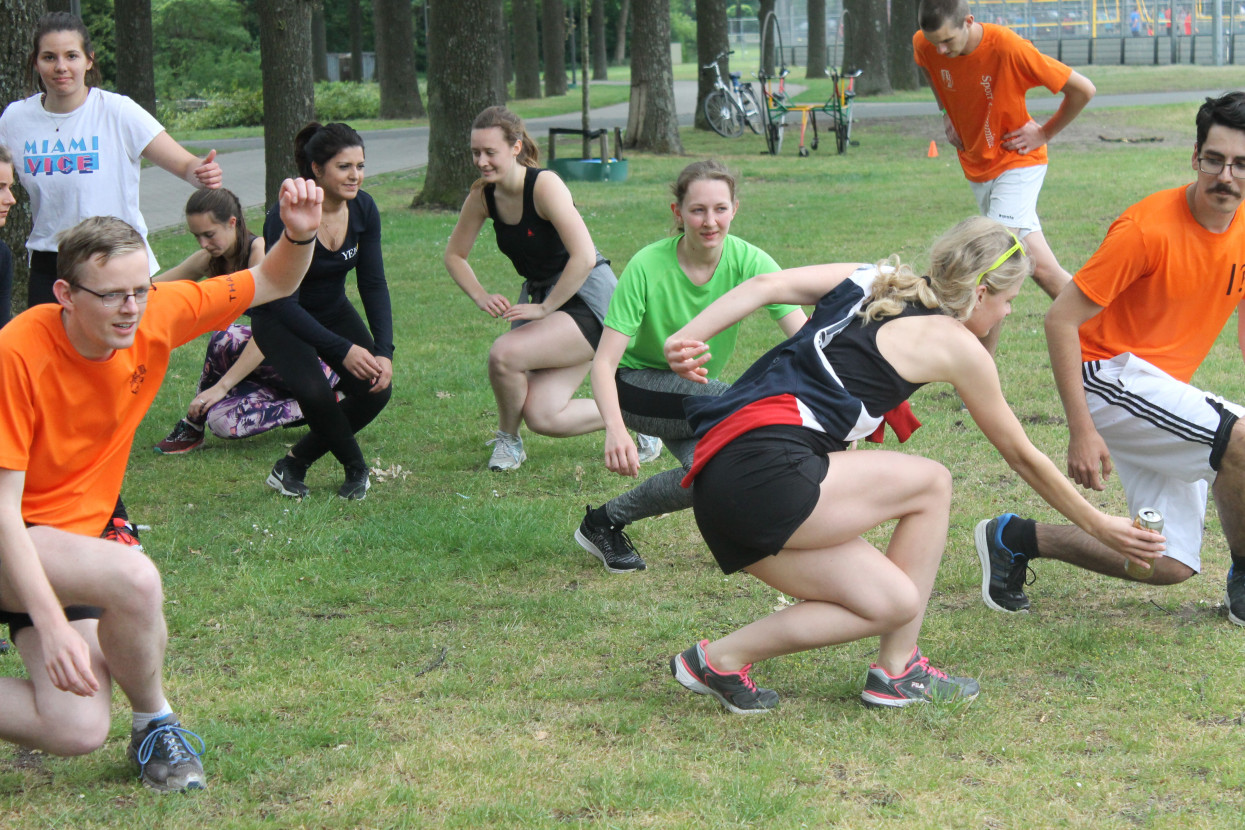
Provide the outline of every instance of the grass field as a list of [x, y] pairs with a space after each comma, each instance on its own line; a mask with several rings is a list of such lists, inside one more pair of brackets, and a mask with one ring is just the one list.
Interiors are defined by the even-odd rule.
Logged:
[[[629, 484], [603, 469], [600, 434], [560, 440], [526, 436], [529, 461], [513, 474], [492, 474], [484, 466], [495, 421], [484, 356], [502, 325], [477, 312], [440, 265], [454, 215], [409, 211], [422, 174], [379, 176], [366, 187], [381, 205], [397, 338], [394, 399], [360, 441], [379, 472], [362, 504], [337, 500], [340, 469], [322, 462], [310, 472], [311, 499], [284, 501], [263, 484], [270, 466], [299, 433], [280, 431], [234, 444], [216, 440], [187, 457], [159, 457], [150, 451], [188, 405], [203, 356], [201, 341], [178, 351], [163, 390], [136, 438], [124, 495], [165, 578], [170, 639], [166, 678], [172, 704], [209, 743], [207, 793], [160, 799], [140, 789], [126, 764], [127, 706], [115, 699], [112, 737], [104, 749], [83, 759], [56, 759], [0, 746], [0, 825], [9, 828], [279, 828], [684, 827], [1240, 828], [1245, 804], [1245, 702], [1240, 669], [1245, 632], [1227, 623], [1221, 604], [1228, 556], [1212, 507], [1201, 576], [1169, 589], [1126, 584], [1037, 560], [1032, 614], [1007, 618], [982, 606], [972, 528], [1002, 510], [1057, 519], [1007, 468], [944, 386], [926, 387], [912, 401], [925, 426], [902, 448], [945, 463], [956, 481], [950, 533], [921, 645], [938, 666], [980, 679], [983, 692], [973, 705], [873, 712], [857, 701], [876, 643], [867, 641], [769, 661], [753, 677], [781, 693], [782, 706], [768, 717], [738, 718], [674, 683], [665, 664], [671, 654], [765, 614], [784, 599], [757, 581], [718, 572], [687, 513], [647, 520], [628, 529], [650, 566], [640, 575], [610, 576], [571, 540], [586, 503], [599, 504]], [[782, 264], [879, 259], [895, 251], [922, 266], [929, 241], [975, 207], [954, 157], [925, 158], [940, 126], [933, 118], [859, 124], [851, 153], [765, 156], [758, 136], [732, 141], [685, 131], [688, 159], [631, 155], [627, 182], [571, 186], [595, 241], [619, 271], [639, 248], [669, 232], [668, 185], [690, 157], [721, 156], [744, 176], [734, 233], [765, 247]], [[1130, 111], [1088, 110], [1055, 146], [1041, 206], [1049, 241], [1070, 270], [1085, 261], [1120, 210], [1151, 191], [1189, 181], [1194, 105]], [[1029, 285], [1004, 332], [998, 357], [1005, 393], [1036, 444], [1062, 464], [1067, 435], [1040, 328], [1047, 299]], [[1237, 401], [1245, 398], [1240, 357], [1230, 325], [1195, 381]], [[485, 233], [472, 259], [488, 289], [515, 294], [518, 280]], [[749, 319], [728, 376], [736, 376], [779, 335], [766, 318]], [[194, 247], [186, 234], [158, 238], [157, 254], [170, 263]], [[1124, 499], [1115, 481], [1092, 501], [1122, 514]], [[1150, 135], [1162, 141], [1140, 144], [1102, 142], [1097, 135]], [[20, 674], [20, 660], [0, 657], [0, 674]]]

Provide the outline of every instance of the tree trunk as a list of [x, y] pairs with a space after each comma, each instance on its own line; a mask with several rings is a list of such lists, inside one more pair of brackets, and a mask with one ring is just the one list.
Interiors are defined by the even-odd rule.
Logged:
[[566, 67], [565, 47], [566, 33], [565, 13], [563, 0], [542, 0], [542, 45], [545, 82], [545, 93], [547, 97], [565, 95], [568, 90], [568, 78]]
[[[44, 11], [43, 0], [5, 0], [0, 6], [0, 108], [31, 93], [26, 81], [26, 58], [30, 45], [31, 34]], [[12, 251], [14, 270], [12, 292], [12, 305], [14, 313], [25, 309], [29, 277], [25, 241], [32, 227], [29, 197], [19, 184], [15, 184], [12, 191], [18, 202], [11, 207], [6, 224], [0, 228], [0, 239], [4, 240]]]
[[758, 47], [762, 50], [760, 57], [760, 65], [764, 73], [774, 75], [777, 60], [775, 52], [779, 44], [777, 43], [778, 37], [775, 33], [775, 26], [767, 27], [767, 20], [775, 8], [776, 0], [760, 0], [758, 7], [757, 16], [760, 26], [760, 32], [761, 42]]
[[380, 118], [385, 119], [406, 119], [422, 117], [415, 66], [414, 39], [412, 9], [409, 0], [373, 0], [373, 19], [385, 23], [376, 27], [376, 53], [380, 98]]
[[[713, 62], [717, 55], [729, 49], [729, 37], [726, 5], [720, 0], [696, 0], [697, 36], [697, 59], [699, 67], [703, 67]], [[712, 70], [700, 69], [697, 98], [694, 116], [694, 125], [696, 129], [707, 130], [711, 129], [703, 112], [704, 102], [714, 88], [714, 79]], [[724, 79], [729, 77], [729, 58], [725, 56], [719, 64]]]
[[591, 37], [590, 46], [592, 65], [592, 81], [603, 81], [608, 80], [608, 58], [606, 48], [605, 23], [605, 0], [592, 0], [592, 8], [590, 18]]
[[260, 22], [261, 70], [264, 107], [265, 192], [266, 204], [276, 203], [282, 179], [297, 175], [293, 157], [293, 144], [296, 133], [314, 117], [314, 89], [311, 70], [311, 20], [312, 4], [310, 0], [259, 0], [257, 6]]
[[537, 16], [535, 0], [512, 0], [512, 9], [514, 33], [515, 97], [519, 99], [541, 98], [540, 57]]
[[806, 78], [811, 79], [828, 77], [827, 67], [828, 61], [826, 35], [826, 0], [808, 0], [807, 7], [808, 29], [808, 40]]
[[625, 64], [627, 55], [626, 50], [627, 40], [626, 36], [631, 0], [620, 0], [620, 5], [614, 53], [614, 64], [619, 65]]
[[459, 209], [477, 175], [470, 155], [470, 127], [477, 113], [494, 103], [491, 76], [497, 45], [493, 37], [493, 0], [429, 0], [429, 55], [428, 86], [429, 132], [428, 165], [423, 189], [412, 202], [412, 207]]
[[493, 0], [495, 51], [495, 59], [493, 63], [494, 104], [505, 104], [508, 97], [508, 85], [511, 67], [510, 56], [511, 52], [509, 27], [505, 14], [505, 7], [504, 0]]
[[362, 14], [360, 0], [348, 0], [349, 18], [349, 40], [351, 52], [350, 69], [350, 81], [356, 83], [362, 82], [364, 73], [363, 66], [363, 47]]
[[886, 94], [891, 92], [888, 70], [887, 45], [888, 22], [884, 0], [844, 0], [844, 67], [863, 69], [863, 75], [856, 81], [855, 90], [860, 95]]
[[323, 0], [319, 0], [313, 5], [312, 20], [312, 57], [313, 79], [316, 82], [328, 81], [328, 68], [325, 19], [324, 15]]
[[630, 148], [645, 150], [660, 154], [682, 154], [683, 148], [679, 135], [674, 96], [670, 48], [671, 38], [669, 0], [634, 0], [636, 10], [632, 41], [632, 77], [628, 120], [625, 145]]
[[156, 112], [153, 58], [152, 12], [150, 0], [114, 0], [114, 21], [116, 41], [117, 87], [119, 92], [128, 96], [154, 116]]
[[919, 88], [919, 71], [915, 63], [912, 47], [912, 35], [919, 29], [918, 18], [919, 0], [891, 0], [888, 39], [889, 73], [892, 90], [910, 90]]

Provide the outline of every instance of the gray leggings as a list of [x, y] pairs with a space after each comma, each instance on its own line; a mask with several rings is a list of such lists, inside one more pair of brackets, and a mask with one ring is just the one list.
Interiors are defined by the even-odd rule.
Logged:
[[688, 381], [669, 371], [619, 368], [615, 377], [622, 417], [627, 428], [661, 438], [665, 446], [683, 465], [652, 476], [634, 488], [607, 502], [605, 509], [613, 524], [628, 524], [643, 518], [687, 509], [692, 506], [692, 489], [681, 487], [681, 481], [691, 467], [696, 440], [684, 415], [683, 400], [695, 396], [719, 396], [729, 389], [729, 384], [711, 378], [707, 385]]

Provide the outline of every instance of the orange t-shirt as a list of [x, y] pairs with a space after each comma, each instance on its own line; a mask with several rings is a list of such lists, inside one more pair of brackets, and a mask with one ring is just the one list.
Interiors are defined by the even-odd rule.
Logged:
[[966, 177], [973, 182], [990, 182], [1006, 170], [1047, 164], [1046, 145], [1024, 155], [1002, 147], [1003, 136], [1021, 127], [1030, 120], [1025, 101], [1026, 91], [1042, 85], [1052, 92], [1060, 92], [1071, 75], [1071, 68], [1041, 53], [1029, 42], [1008, 29], [990, 24], [983, 24], [983, 39], [971, 53], [951, 58], [940, 55], [919, 29], [912, 38], [916, 64], [926, 71], [965, 148], [957, 153]]
[[134, 434], [153, 401], [166, 372], [171, 350], [210, 330], [224, 328], [252, 303], [255, 283], [249, 270], [198, 283], [185, 281], [160, 284], [151, 295], [131, 348], [117, 351], [105, 361], [89, 361], [73, 347], [65, 331], [59, 305], [39, 305], [17, 316], [0, 333], [0, 468], [26, 471], [21, 513], [25, 522], [93, 536], [102, 532], [113, 511], [121, 487]]
[[1125, 352], [1133, 353], [1188, 384], [1234, 310], [1245, 296], [1245, 210], [1238, 210], [1228, 230], [1216, 235], [1195, 221], [1187, 202], [1185, 186], [1155, 193], [1130, 207], [1112, 224], [1102, 244], [1075, 277], [1075, 283], [1091, 301], [1105, 308], [1079, 328], [1083, 361], [1108, 359]]

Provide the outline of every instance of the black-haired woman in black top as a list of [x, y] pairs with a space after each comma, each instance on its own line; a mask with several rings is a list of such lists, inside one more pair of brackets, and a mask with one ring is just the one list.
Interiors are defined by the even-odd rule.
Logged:
[[[343, 123], [311, 123], [295, 138], [295, 159], [301, 176], [315, 180], [324, 191], [323, 218], [315, 241], [315, 254], [299, 291], [293, 296], [252, 310], [254, 340], [297, 398], [310, 430], [274, 467], [266, 482], [282, 494], [301, 498], [310, 492], [304, 480], [308, 467], [330, 451], [345, 468], [345, 480], [337, 495], [349, 499], [364, 499], [370, 484], [366, 462], [354, 436], [383, 410], [391, 395], [393, 342], [391, 306], [381, 253], [379, 212], [372, 198], [360, 189], [364, 174], [364, 146], [359, 134]], [[345, 294], [345, 278], [353, 269], [367, 318], [366, 326]], [[265, 220], [264, 235], [270, 249], [285, 231], [275, 206]], [[342, 378], [336, 391], [345, 394], [340, 402], [319, 366], [320, 357]]]

